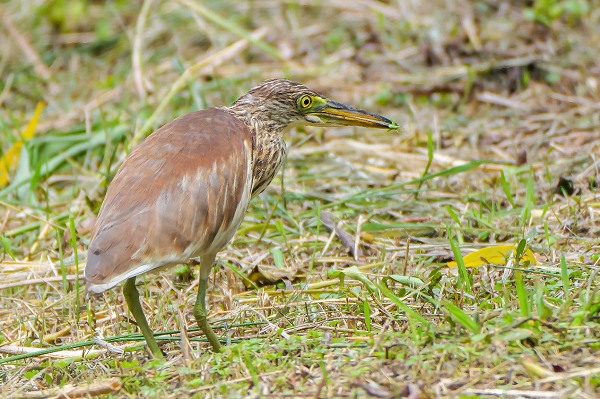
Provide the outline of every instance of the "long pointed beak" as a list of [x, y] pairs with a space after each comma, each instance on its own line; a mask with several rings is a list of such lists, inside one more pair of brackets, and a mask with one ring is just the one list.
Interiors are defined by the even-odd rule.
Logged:
[[387, 129], [399, 129], [399, 125], [386, 117], [351, 107], [347, 105], [330, 100], [327, 100], [327, 103], [322, 107], [309, 114], [319, 118], [323, 124], [330, 126], [356, 126]]

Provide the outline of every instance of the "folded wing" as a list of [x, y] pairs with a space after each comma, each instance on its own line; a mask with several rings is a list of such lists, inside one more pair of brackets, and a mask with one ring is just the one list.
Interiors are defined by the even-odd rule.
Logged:
[[106, 291], [126, 279], [164, 266], [186, 262], [192, 257], [215, 254], [231, 239], [242, 220], [250, 199], [252, 184], [252, 137], [246, 126], [226, 111], [214, 108], [185, 115], [164, 126], [151, 135], [130, 154], [111, 183], [101, 209], [89, 248], [85, 275], [87, 289], [94, 294]]

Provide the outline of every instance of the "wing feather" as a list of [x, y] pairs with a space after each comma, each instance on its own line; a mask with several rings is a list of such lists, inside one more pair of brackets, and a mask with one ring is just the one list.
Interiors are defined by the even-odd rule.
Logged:
[[94, 293], [102, 292], [129, 278], [160, 267], [188, 261], [192, 257], [216, 253], [231, 239], [242, 220], [250, 199], [252, 183], [252, 139], [248, 127], [224, 110], [211, 109], [185, 115], [164, 126], [151, 135], [130, 154], [111, 183], [99, 214], [95, 230], [89, 248], [85, 277], [88, 290]]

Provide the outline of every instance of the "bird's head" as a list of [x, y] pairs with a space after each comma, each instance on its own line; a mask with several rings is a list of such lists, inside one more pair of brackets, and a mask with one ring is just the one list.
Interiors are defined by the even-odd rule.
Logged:
[[229, 109], [240, 115], [248, 115], [262, 129], [272, 132], [284, 132], [293, 127], [301, 125], [320, 126], [326, 127], [331, 126], [356, 126], [387, 129], [396, 129], [400, 127], [388, 118], [333, 101], [317, 93], [303, 85], [283, 79], [270, 79], [255, 87], [236, 101]]

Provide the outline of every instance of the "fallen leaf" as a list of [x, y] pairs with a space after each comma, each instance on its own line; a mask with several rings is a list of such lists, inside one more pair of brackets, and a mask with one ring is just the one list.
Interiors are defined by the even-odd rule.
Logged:
[[[293, 267], [283, 268], [279, 268], [275, 266], [269, 266], [257, 265], [252, 269], [248, 275], [248, 279], [253, 282], [258, 286], [273, 285], [282, 282], [291, 282], [295, 281], [300, 273], [300, 269]], [[247, 288], [250, 288], [250, 284], [245, 280], [241, 280]]]
[[356, 259], [360, 258], [364, 256], [360, 248], [359, 247], [356, 254], [355, 251], [355, 241], [353, 236], [343, 230], [334, 223], [328, 213], [324, 211], [321, 211], [321, 221], [330, 232], [334, 231], [342, 243], [349, 251], [352, 256]]
[[22, 134], [22, 141], [16, 141], [13, 145], [4, 155], [0, 160], [0, 187], [5, 186], [9, 183], [9, 171], [17, 166], [20, 158], [22, 148], [25, 142], [33, 138], [40, 115], [44, 107], [43, 102], [39, 102], [32, 118], [26, 127]]
[[[494, 246], [486, 247], [466, 255], [463, 258], [466, 267], [479, 267], [483, 265], [489, 264], [506, 265], [510, 256], [516, 252], [516, 247], [513, 245], [505, 245], [501, 246]], [[530, 249], [526, 249], [522, 255], [520, 263], [528, 262], [533, 265], [537, 265], [538, 263], [533, 253]], [[456, 267], [457, 263], [454, 261], [446, 263], [448, 267]]]

